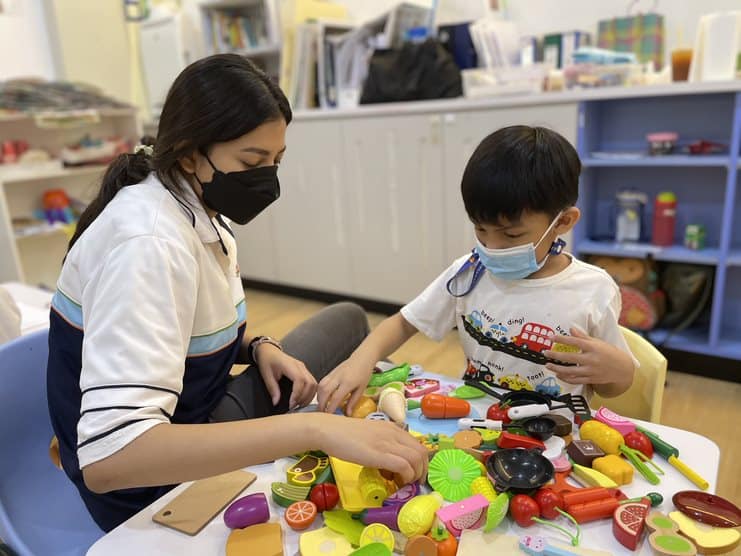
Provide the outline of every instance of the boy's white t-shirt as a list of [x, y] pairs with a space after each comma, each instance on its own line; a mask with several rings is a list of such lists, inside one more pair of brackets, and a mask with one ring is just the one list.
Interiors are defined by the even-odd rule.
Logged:
[[[456, 326], [467, 361], [466, 375], [483, 372], [487, 382], [515, 389], [523, 388], [553, 395], [568, 393], [591, 396], [591, 388], [564, 383], [544, 367], [540, 352], [550, 348], [554, 334], [569, 334], [572, 327], [579, 327], [589, 335], [603, 340], [631, 353], [617, 323], [621, 308], [619, 288], [604, 270], [573, 258], [567, 268], [553, 276], [535, 279], [502, 280], [486, 270], [472, 292], [462, 297], [453, 297], [445, 286], [470, 256], [466, 255], [457, 260], [418, 296], [401, 310], [402, 316], [418, 330], [433, 340], [439, 341]], [[470, 283], [472, 274], [471, 269], [455, 279], [466, 285]], [[495, 348], [480, 344], [476, 336], [486, 343], [494, 344]]]

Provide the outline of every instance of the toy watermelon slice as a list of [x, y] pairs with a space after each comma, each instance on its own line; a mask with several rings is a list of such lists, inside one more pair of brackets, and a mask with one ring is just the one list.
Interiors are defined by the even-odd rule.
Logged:
[[438, 518], [445, 524], [451, 534], [457, 537], [461, 535], [463, 530], [470, 529], [475, 529], [481, 527], [486, 520], [489, 501], [480, 493], [459, 502], [441, 508], [437, 513]]
[[622, 545], [631, 550], [636, 550], [645, 526], [645, 519], [651, 507], [650, 499], [644, 498], [638, 502], [625, 503], [617, 507], [613, 515], [613, 533], [615, 537]]

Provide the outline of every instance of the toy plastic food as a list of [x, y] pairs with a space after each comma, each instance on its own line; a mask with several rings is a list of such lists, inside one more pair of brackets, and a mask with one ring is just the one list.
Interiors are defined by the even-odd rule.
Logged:
[[540, 509], [536, 501], [532, 498], [524, 494], [516, 494], [510, 501], [510, 513], [515, 522], [522, 527], [528, 527], [534, 524], [533, 518], [536, 518], [540, 516]]
[[484, 532], [489, 532], [498, 526], [507, 514], [509, 502], [509, 496], [505, 493], [497, 494], [488, 478], [484, 477], [478, 477], [471, 483], [471, 493], [482, 495], [489, 502], [489, 506], [487, 510], [487, 519], [484, 528]]
[[567, 512], [573, 516], [578, 523], [582, 523], [611, 517], [618, 506], [620, 502], [606, 488], [598, 487], [592, 487], [569, 492], [563, 492], [562, 494]]
[[475, 529], [480, 527], [485, 523], [489, 501], [482, 495], [478, 494], [452, 504], [443, 507], [437, 511], [437, 516], [440, 520], [454, 536], [459, 537], [464, 529]]
[[480, 390], [467, 385], [461, 385], [448, 395], [459, 398], [464, 399], [476, 399], [481, 398], [486, 396], [486, 394]]
[[725, 499], [715, 495], [697, 491], [679, 491], [672, 498], [672, 502], [679, 511], [697, 521], [716, 527], [741, 527], [741, 510], [737, 506]]
[[310, 487], [295, 486], [287, 483], [277, 482], [273, 482], [271, 485], [272, 498], [275, 503], [282, 507], [286, 508], [294, 502], [307, 499], [310, 492]]
[[349, 556], [392, 556], [392, 551], [382, 543], [370, 543], [350, 553]]
[[302, 534], [299, 540], [299, 545], [301, 556], [345, 556], [351, 553], [353, 549], [351, 543], [341, 534], [326, 527], [308, 532]]
[[244, 554], [259, 554], [267, 556], [278, 556], [283, 554], [283, 535], [280, 523], [273, 522], [254, 525], [243, 529], [236, 529], [231, 532], [226, 542], [225, 553], [226, 556], [240, 556]]
[[474, 457], [458, 449], [440, 450], [432, 459], [429, 464], [428, 481], [431, 487], [442, 495], [444, 499], [453, 502], [462, 500], [470, 495], [470, 490], [473, 480], [481, 476], [481, 470]]
[[616, 482], [596, 469], [589, 468], [575, 463], [572, 464], [572, 476], [584, 485], [593, 487], [614, 488], [618, 486]]
[[633, 479], [633, 467], [620, 457], [616, 455], [610, 454], [593, 460], [593, 469], [602, 473], [614, 481], [618, 485], [623, 485], [630, 484]]
[[406, 418], [406, 400], [403, 393], [393, 388], [386, 388], [380, 393], [377, 410], [389, 416], [391, 420], [398, 424], [404, 425]]
[[537, 449], [543, 451], [545, 450], [545, 444], [541, 441], [531, 437], [507, 432], [502, 432], [500, 436], [497, 440], [497, 446], [500, 448], [514, 448]]
[[692, 540], [701, 553], [706, 554], [726, 553], [732, 550], [741, 543], [741, 532], [734, 528], [719, 528], [699, 523], [691, 519], [681, 512], [674, 511], [669, 514], [669, 518], [676, 523], [681, 533]]
[[417, 496], [402, 506], [398, 519], [399, 531], [408, 537], [412, 537], [416, 535], [423, 535], [430, 530], [437, 511], [442, 506], [443, 498], [439, 493], [435, 492], [427, 495]]
[[429, 537], [422, 535], [416, 535], [409, 540], [406, 546], [404, 553], [405, 556], [437, 556], [438, 546], [436, 542]]
[[422, 398], [421, 403], [422, 412], [424, 416], [430, 419], [446, 419], [459, 418], [468, 416], [471, 410], [470, 403], [465, 400], [444, 396], [437, 394], [427, 394]]
[[650, 501], [646, 497], [640, 501], [621, 504], [615, 510], [613, 514], [613, 523], [612, 528], [614, 536], [622, 545], [631, 550], [636, 550], [642, 535], [645, 523], [645, 518], [650, 509], [651, 505]]
[[364, 510], [359, 514], [357, 516], [364, 525], [369, 525], [375, 523], [383, 524], [392, 530], [399, 531], [398, 522], [398, 516], [401, 509], [401, 505], [395, 505], [393, 506], [384, 506], [380, 508], [371, 508]]
[[552, 489], [546, 487], [538, 490], [534, 497], [540, 508], [541, 514], [544, 517], [548, 519], [556, 519], [561, 514], [555, 509], [564, 509], [565, 505], [562, 495]]
[[473, 430], [466, 430], [457, 432], [453, 435], [454, 445], [455, 448], [463, 450], [477, 449], [482, 445], [483, 440], [480, 434]]
[[436, 542], [436, 556], [456, 556], [457, 552], [458, 544], [456, 537], [451, 534], [444, 526], [438, 523], [427, 536]]
[[658, 511], [653, 511], [646, 517], [645, 524], [653, 532], [648, 536], [648, 541], [655, 553], [670, 556], [693, 556], [698, 553], [693, 543], [678, 534], [678, 527], [670, 518]]
[[631, 421], [615, 413], [603, 406], [594, 415], [595, 419], [605, 424], [618, 431], [622, 436], [636, 430], [636, 425]]
[[654, 451], [653, 446], [649, 438], [645, 434], [635, 430], [624, 435], [625, 444], [629, 447], [640, 451], [649, 459], [653, 457]]
[[596, 458], [606, 456], [605, 452], [591, 440], [579, 439], [575, 439], [567, 446], [566, 450], [570, 458], [576, 463], [583, 466], [591, 467], [592, 463]]
[[365, 396], [361, 396], [349, 417], [364, 419], [369, 415], [377, 411], [377, 405], [375, 401], [371, 398]]
[[390, 529], [385, 525], [381, 523], [374, 523], [365, 527], [360, 537], [360, 547], [375, 543], [380, 543], [387, 547], [389, 550], [393, 550], [394, 546], [394, 537]]
[[510, 423], [511, 420], [508, 414], [508, 407], [503, 407], [498, 403], [493, 403], [487, 410], [487, 414], [486, 418], [490, 420], [498, 421], [502, 421], [504, 423]]
[[555, 422], [556, 426], [554, 433], [555, 435], [563, 437], [571, 434], [573, 429], [573, 424], [571, 420], [564, 416], [560, 414], [556, 413], [550, 413], [543, 416], [550, 418]]
[[419, 397], [439, 390], [440, 384], [438, 380], [420, 378], [411, 380], [405, 383], [404, 390], [405, 395], [410, 398]]
[[270, 518], [269, 506], [265, 494], [260, 492], [245, 496], [236, 500], [229, 505], [224, 514], [224, 522], [229, 529], [241, 529], [249, 526], [267, 522]]
[[384, 386], [391, 382], [406, 382], [409, 376], [411, 369], [408, 364], [404, 363], [387, 371], [379, 373], [373, 373], [369, 381], [368, 386]]
[[314, 521], [317, 515], [317, 507], [313, 502], [306, 500], [292, 503], [286, 510], [284, 517], [287, 524], [293, 529], [298, 531], [308, 528]]
[[597, 420], [588, 420], [581, 425], [579, 433], [581, 439], [591, 440], [607, 454], [619, 454], [620, 450], [620, 446], [624, 444], [624, 440], [621, 434], [616, 430]]
[[337, 488], [334, 484], [328, 483], [323, 483], [312, 487], [310, 494], [310, 500], [316, 505], [319, 512], [322, 512], [333, 509], [339, 501], [339, 493]]
[[329, 461], [327, 457], [320, 457], [310, 454], [306, 454], [295, 464], [288, 468], [286, 472], [288, 483], [297, 486], [309, 487], [318, 481], [319, 477], [328, 469]]
[[389, 506], [402, 505], [404, 504], [419, 494], [420, 490], [419, 484], [415, 482], [404, 486], [400, 488], [394, 493], [388, 496], [383, 502], [383, 506]]

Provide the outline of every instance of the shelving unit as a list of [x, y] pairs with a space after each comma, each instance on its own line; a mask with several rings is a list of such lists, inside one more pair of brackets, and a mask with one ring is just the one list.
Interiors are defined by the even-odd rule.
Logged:
[[226, 53], [237, 53], [249, 58], [277, 81], [280, 70], [281, 43], [279, 19], [276, 0], [208, 0], [201, 3], [199, 7], [205, 45], [207, 54]]
[[[741, 203], [737, 195], [741, 163], [741, 92], [729, 91], [663, 96], [588, 100], [580, 103], [577, 147], [584, 164], [579, 201], [584, 217], [574, 231], [575, 251], [581, 256], [600, 254], [619, 257], [652, 258], [657, 261], [711, 265], [716, 270], [709, 322], [696, 324], [689, 329], [673, 334], [665, 330], [652, 331], [651, 339], [672, 349], [741, 360]], [[623, 188], [644, 191], [651, 200], [644, 216], [642, 230], [648, 230], [644, 244], [619, 244], [614, 241], [615, 196]], [[678, 131], [681, 141], [704, 139], [728, 145], [728, 155], [698, 155], [636, 156], [629, 154], [646, 150], [645, 137], [648, 132], [665, 130]], [[675, 244], [669, 248], [650, 245], [650, 234], [654, 199], [660, 191], [673, 191], [678, 199]], [[706, 249], [692, 250], [682, 246], [686, 224], [703, 224], [706, 229]]]
[[88, 202], [96, 193], [105, 165], [96, 165], [64, 168], [58, 158], [61, 148], [78, 140], [86, 134], [96, 137], [120, 136], [134, 143], [140, 135], [135, 109], [104, 109], [98, 111], [96, 121], [81, 120], [59, 127], [39, 127], [34, 116], [23, 114], [0, 116], [0, 139], [26, 140], [32, 148], [44, 149], [54, 157], [50, 161], [34, 165], [0, 165], [0, 282], [13, 281], [54, 288], [67, 246], [68, 236], [65, 227], [55, 225], [41, 226], [28, 233], [14, 229], [13, 220], [19, 218], [31, 218], [35, 210], [40, 208], [42, 193], [50, 189], [64, 189], [69, 196]]

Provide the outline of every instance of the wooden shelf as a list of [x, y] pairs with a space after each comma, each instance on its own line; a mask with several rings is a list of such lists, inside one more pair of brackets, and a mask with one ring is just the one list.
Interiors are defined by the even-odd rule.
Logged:
[[41, 167], [13, 165], [13, 168], [5, 168], [0, 165], [0, 182], [7, 184], [52, 179], [58, 179], [77, 176], [85, 176], [98, 174], [102, 174], [108, 166], [104, 165], [96, 165], [73, 167], [61, 167], [58, 164], [54, 165], [45, 165]]

